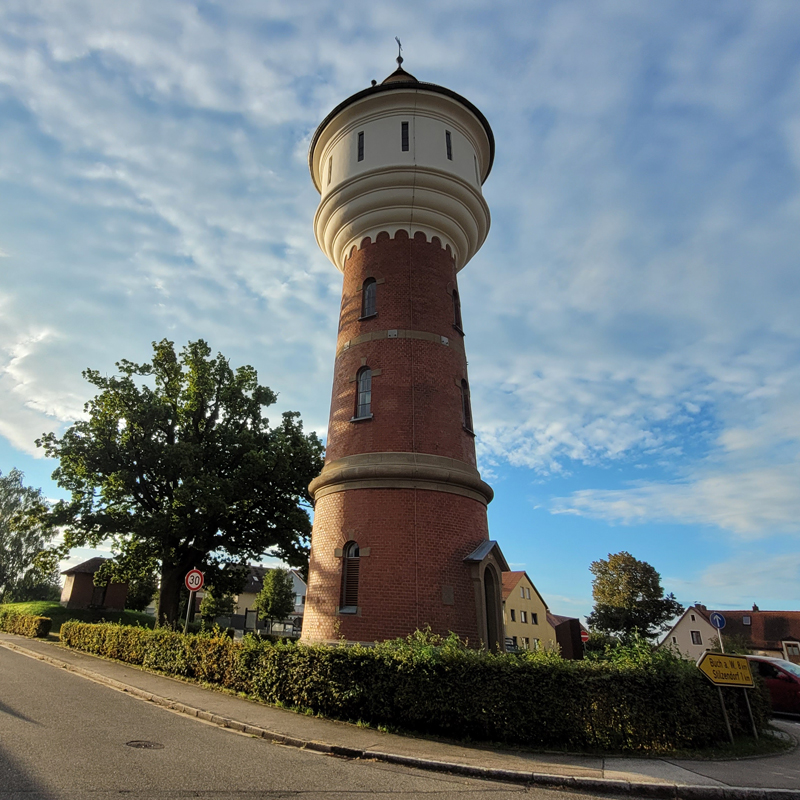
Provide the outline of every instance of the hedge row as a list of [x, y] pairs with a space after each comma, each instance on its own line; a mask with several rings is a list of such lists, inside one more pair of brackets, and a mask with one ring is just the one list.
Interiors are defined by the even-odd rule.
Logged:
[[[309, 710], [330, 718], [366, 722], [455, 737], [539, 747], [628, 751], [662, 751], [705, 746], [726, 740], [726, 730], [716, 691], [691, 663], [661, 652], [627, 663], [565, 661], [554, 654], [494, 654], [466, 649], [456, 639], [442, 640], [423, 634], [371, 647], [337, 647], [274, 643], [248, 637], [236, 642], [221, 633], [188, 636], [165, 629], [150, 630], [117, 625], [68, 622], [61, 627], [61, 639], [69, 646], [162, 672], [210, 682], [272, 704]], [[727, 691], [726, 702], [735, 732], [747, 732], [750, 726], [740, 691]], [[759, 728], [766, 725], [767, 709], [763, 693], [753, 692], [751, 701]]]
[[0, 610], [0, 630], [10, 633], [26, 636], [30, 638], [44, 638], [48, 636], [52, 625], [52, 621], [49, 617], [39, 616], [10, 611]]

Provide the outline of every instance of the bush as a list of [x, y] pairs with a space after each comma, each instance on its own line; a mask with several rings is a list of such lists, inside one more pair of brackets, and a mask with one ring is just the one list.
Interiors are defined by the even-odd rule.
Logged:
[[0, 610], [0, 629], [6, 632], [25, 636], [31, 638], [46, 638], [50, 631], [52, 624], [52, 620], [47, 617], [20, 613], [12, 611]]
[[[220, 629], [188, 636], [173, 631], [68, 622], [61, 627], [61, 638], [67, 645], [164, 672], [210, 682], [269, 703], [309, 710], [331, 718], [391, 725], [420, 732], [538, 747], [658, 752], [707, 746], [727, 739], [717, 693], [695, 666], [665, 652], [635, 645], [620, 649], [612, 659], [585, 662], [564, 660], [554, 653], [527, 652], [511, 655], [470, 650], [454, 636], [446, 639], [425, 633], [371, 647], [336, 647], [265, 641], [251, 636], [234, 642]], [[734, 732], [748, 733], [749, 720], [740, 691], [729, 691], [726, 700]], [[768, 714], [763, 695], [755, 691], [750, 697], [757, 724], [763, 728]]]

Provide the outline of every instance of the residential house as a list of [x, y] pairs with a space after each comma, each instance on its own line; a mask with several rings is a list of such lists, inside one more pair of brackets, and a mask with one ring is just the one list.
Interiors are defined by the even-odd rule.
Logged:
[[[231, 627], [238, 629], [251, 630], [262, 629], [268, 622], [259, 620], [255, 607], [255, 601], [263, 586], [263, 578], [270, 568], [261, 566], [250, 565], [246, 583], [241, 593], [234, 597], [234, 614], [231, 620]], [[299, 633], [301, 627], [306, 598], [307, 585], [298, 572], [292, 568], [291, 573], [295, 595], [295, 607], [289, 619], [285, 621], [284, 629], [280, 632], [285, 632], [287, 626], [294, 632]]]
[[60, 604], [69, 609], [87, 609], [116, 610], [120, 611], [124, 609], [128, 590], [128, 583], [113, 582], [98, 586], [94, 585], [94, 575], [108, 559], [96, 557], [61, 572], [66, 577], [61, 596]]
[[[722, 631], [723, 647], [727, 636], [748, 641], [752, 653], [781, 658], [800, 663], [800, 611], [762, 611], [755, 605], [749, 610], [722, 610], [718, 612], [724, 616], [726, 623]], [[713, 612], [700, 603], [688, 607], [659, 645], [671, 647], [687, 658], [695, 660], [708, 650], [716, 649], [719, 633], [711, 624], [710, 616]]]
[[548, 607], [525, 571], [507, 571], [502, 573], [502, 598], [506, 645], [508, 649], [527, 649], [554, 648], [557, 643], [555, 628], [548, 619]]

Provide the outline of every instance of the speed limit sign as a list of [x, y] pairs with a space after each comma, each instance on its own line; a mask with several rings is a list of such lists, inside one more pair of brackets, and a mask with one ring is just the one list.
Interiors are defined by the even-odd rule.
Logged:
[[202, 572], [197, 569], [192, 569], [187, 574], [185, 578], [185, 585], [190, 591], [195, 592], [201, 589], [204, 584], [204, 577]]

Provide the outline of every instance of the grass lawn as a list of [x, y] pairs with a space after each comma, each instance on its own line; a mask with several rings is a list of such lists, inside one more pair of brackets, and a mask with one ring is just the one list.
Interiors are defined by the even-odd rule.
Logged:
[[155, 624], [155, 618], [145, 613], [125, 610], [121, 612], [96, 610], [70, 609], [63, 607], [56, 601], [32, 601], [19, 603], [0, 604], [0, 610], [16, 611], [25, 614], [44, 616], [52, 619], [51, 635], [59, 632], [62, 624], [69, 620], [79, 620], [85, 622], [120, 622], [127, 625], [140, 625], [146, 627], [153, 628]]

